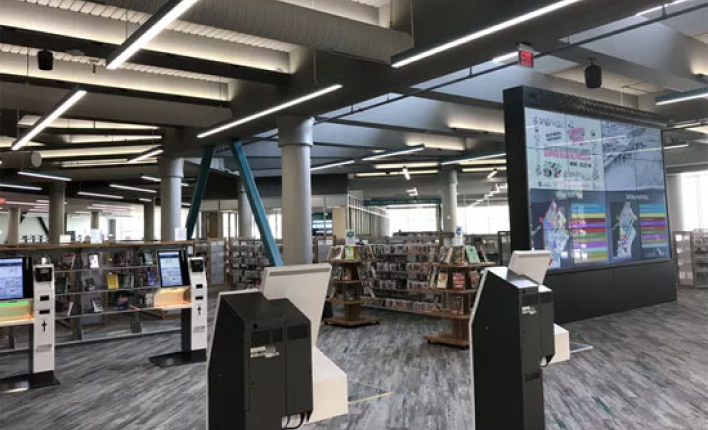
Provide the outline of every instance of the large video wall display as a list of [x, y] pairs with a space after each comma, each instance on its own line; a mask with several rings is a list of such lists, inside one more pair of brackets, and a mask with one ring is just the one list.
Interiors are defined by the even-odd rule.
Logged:
[[661, 131], [656, 129], [535, 109], [526, 108], [526, 140], [531, 221], [531, 236], [533, 249], [549, 249], [552, 254], [551, 269], [565, 269], [615, 264], [636, 261], [670, 258], [670, 247]]

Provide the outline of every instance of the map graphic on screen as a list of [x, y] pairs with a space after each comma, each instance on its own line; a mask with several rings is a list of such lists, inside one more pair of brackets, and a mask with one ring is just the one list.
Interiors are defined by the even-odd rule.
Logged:
[[670, 250], [663, 156], [662, 135], [659, 129], [530, 108], [526, 108], [526, 146], [530, 205], [532, 246], [536, 249], [548, 249], [552, 255], [551, 268], [558, 269], [604, 265], [623, 262], [670, 258]]

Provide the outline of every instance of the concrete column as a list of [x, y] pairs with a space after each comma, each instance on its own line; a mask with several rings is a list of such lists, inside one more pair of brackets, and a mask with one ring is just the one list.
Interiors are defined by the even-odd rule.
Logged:
[[286, 116], [278, 118], [279, 140], [279, 146], [282, 152], [282, 175], [283, 237], [284, 265], [311, 264], [313, 260], [312, 249], [312, 215], [311, 192], [310, 154], [313, 143], [313, 129], [314, 121], [311, 117], [295, 116]]
[[152, 201], [144, 204], [144, 214], [143, 218], [144, 224], [144, 241], [155, 241], [155, 199], [152, 199]]
[[184, 158], [165, 155], [160, 159], [159, 164], [161, 179], [161, 241], [171, 241], [175, 240], [175, 229], [181, 227], [182, 189], [182, 180], [184, 176]]
[[7, 241], [7, 245], [16, 245], [19, 243], [20, 235], [21, 213], [21, 209], [18, 207], [11, 207], [9, 210], [9, 219]]
[[56, 244], [60, 243], [61, 236], [65, 234], [65, 200], [66, 184], [63, 182], [50, 183], [49, 190], [49, 243]]
[[245, 189], [242, 184], [239, 189], [238, 202], [238, 237], [245, 238], [252, 238], [253, 226], [253, 215], [251, 207], [246, 194]]
[[100, 228], [100, 220], [101, 212], [97, 210], [93, 210], [95, 211], [91, 211], [91, 230], [99, 230]]
[[443, 221], [442, 219], [443, 232], [448, 233], [454, 233], [458, 225], [457, 216], [458, 203], [457, 202], [457, 189], [458, 185], [457, 172], [455, 169], [440, 172], [442, 176], [441, 185], [442, 203], [443, 207], [442, 211]]

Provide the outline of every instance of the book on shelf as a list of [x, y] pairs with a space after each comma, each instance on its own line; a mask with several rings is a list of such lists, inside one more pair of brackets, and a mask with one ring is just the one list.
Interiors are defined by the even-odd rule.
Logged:
[[348, 260], [351, 261], [356, 260], [357, 248], [352, 246], [345, 246], [344, 249], [344, 260]]
[[338, 261], [342, 259], [344, 251], [344, 247], [340, 246], [334, 246], [333, 248], [332, 246], [332, 251], [331, 260], [334, 261]]
[[115, 273], [110, 272], [106, 274], [106, 281], [107, 289], [112, 290], [118, 289], [119, 287], [118, 275]]
[[474, 246], [466, 246], [465, 249], [467, 257], [468, 262], [473, 264], [476, 263], [480, 263], [480, 260], [479, 255], [476, 250]]
[[128, 297], [124, 295], [119, 295], [121, 296], [118, 296], [113, 304], [113, 308], [116, 310], [127, 310], [130, 308], [130, 304], [129, 297]]
[[62, 255], [61, 266], [61, 268], [67, 270], [73, 270], [76, 257], [76, 253], [66, 253]]
[[92, 298], [91, 301], [92, 312], [95, 313], [102, 313], [104, 310], [103, 306], [99, 298]]
[[94, 278], [86, 278], [85, 280], [84, 278], [85, 291], [92, 291], [96, 289], [96, 283]]
[[133, 274], [125, 274], [121, 276], [121, 284], [122, 288], [134, 288], [135, 284], [134, 280], [135, 278]]
[[452, 274], [453, 278], [453, 289], [458, 290], [463, 290], [466, 288], [465, 281], [465, 273], [461, 272], [456, 272]]
[[439, 273], [440, 272], [438, 268], [434, 268], [430, 278], [428, 288], [431, 289], [436, 288], [437, 284], [437, 280]]
[[447, 288], [448, 278], [448, 273], [444, 271], [440, 271], [438, 275], [437, 282], [437, 288], [440, 289], [445, 289]]
[[74, 307], [74, 303], [73, 301], [69, 301], [63, 313], [64, 318], [65, 317], [68, 317], [72, 315], [72, 312]]
[[452, 249], [451, 263], [456, 264], [463, 264], [465, 259], [465, 252], [464, 248], [460, 246], [450, 248]]
[[464, 315], [465, 312], [464, 307], [464, 298], [460, 296], [459, 296], [452, 298], [452, 299], [450, 303], [450, 312], [454, 315]]
[[479, 247], [478, 251], [481, 257], [482, 262], [487, 263], [488, 261], [484, 247], [481, 243], [479, 246]]
[[452, 262], [453, 252], [453, 248], [451, 247], [449, 247], [445, 249], [445, 253], [442, 263], [449, 264]]
[[151, 269], [148, 269], [146, 273], [146, 280], [147, 286], [157, 286], [158, 284], [158, 280], [157, 275], [155, 271]]
[[92, 254], [88, 254], [88, 267], [91, 269], [97, 269], [100, 267], [99, 262], [99, 254], [97, 253], [90, 253]]
[[154, 265], [154, 261], [152, 255], [152, 253], [148, 251], [144, 251], [142, 257], [143, 255], [143, 264], [147, 266], [151, 266]]

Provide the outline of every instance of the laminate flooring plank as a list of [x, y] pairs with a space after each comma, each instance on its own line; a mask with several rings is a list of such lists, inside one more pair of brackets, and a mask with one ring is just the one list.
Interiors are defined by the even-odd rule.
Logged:
[[[549, 366], [544, 373], [548, 430], [708, 430], [708, 291], [680, 290], [678, 302], [612, 315], [567, 325], [573, 341], [594, 345], [594, 349], [574, 355], [570, 362]], [[161, 335], [60, 348], [57, 352], [57, 377], [63, 382], [59, 386], [17, 394], [0, 396], [0, 430], [205, 430], [206, 365], [201, 364], [165, 369], [158, 368], [147, 361], [150, 356], [171, 352], [179, 348], [179, 335]], [[445, 330], [446, 324], [440, 320], [412, 315], [367, 310], [366, 314], [381, 318], [381, 325], [352, 329], [322, 326], [319, 347], [355, 380], [394, 393], [389, 397], [351, 405], [350, 415], [305, 427], [314, 430], [470, 430], [469, 360], [468, 351], [427, 344], [421, 336]], [[0, 377], [26, 371], [26, 354], [0, 355]]]

